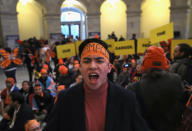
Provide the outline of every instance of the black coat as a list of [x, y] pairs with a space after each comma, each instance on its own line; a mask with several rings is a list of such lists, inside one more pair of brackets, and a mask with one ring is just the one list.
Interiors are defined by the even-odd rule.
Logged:
[[153, 78], [148, 75], [142, 77], [141, 81], [137, 82], [127, 88], [131, 88], [135, 91], [137, 99], [141, 108], [141, 111], [144, 118], [148, 124], [150, 128], [156, 131], [176, 131], [177, 126], [178, 126], [181, 119], [181, 116], [184, 105], [182, 104], [183, 88], [180, 77], [177, 74], [165, 72], [166, 71], [161, 71], [158, 77], [154, 78]]
[[[3, 119], [0, 124], [0, 130], [3, 131], [25, 131], [25, 128], [24, 127], [28, 120], [30, 120], [34, 119], [34, 115], [32, 110], [29, 105], [25, 104], [22, 104], [17, 114], [16, 113], [16, 118], [13, 128], [9, 128], [9, 125], [11, 121], [6, 121], [8, 120]], [[8, 113], [11, 117], [12, 118], [13, 118], [14, 110], [15, 109], [11, 108]]]
[[[119, 87], [110, 82], [109, 83], [107, 100], [106, 115], [106, 120], [105, 131], [148, 131], [148, 129], [143, 119], [140, 115], [140, 113], [136, 103], [136, 99], [134, 93], [131, 92], [121, 87]], [[86, 130], [85, 121], [85, 113], [84, 92], [83, 83], [82, 83], [78, 85], [71, 88], [70, 88], [63, 93], [61, 93], [57, 102], [48, 120], [48, 123], [45, 129], [45, 131], [84, 131]]]

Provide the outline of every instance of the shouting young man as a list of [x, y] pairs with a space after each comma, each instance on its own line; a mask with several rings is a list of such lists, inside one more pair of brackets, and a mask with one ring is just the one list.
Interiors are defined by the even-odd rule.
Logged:
[[135, 95], [131, 92], [108, 81], [107, 74], [111, 72], [112, 65], [110, 62], [110, 55], [107, 49], [106, 43], [98, 39], [87, 39], [81, 44], [79, 48], [80, 64], [80, 71], [83, 77], [83, 82], [73, 87], [68, 89], [63, 93], [60, 94], [58, 100], [50, 117], [49, 118], [47, 126], [45, 130], [48, 131], [98, 131], [147, 131], [148, 129], [144, 121], [140, 115], [136, 102]]

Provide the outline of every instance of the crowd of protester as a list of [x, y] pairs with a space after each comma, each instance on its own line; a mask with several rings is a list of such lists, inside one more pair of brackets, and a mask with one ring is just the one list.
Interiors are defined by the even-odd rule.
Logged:
[[[191, 47], [186, 44], [180, 44], [175, 48], [174, 55], [174, 59], [170, 62], [171, 58], [165, 57], [167, 52], [167, 46], [147, 49], [143, 61], [138, 54], [132, 55], [118, 56], [112, 55], [111, 64], [112, 62], [112, 69], [108, 76], [109, 80], [127, 89], [135, 92], [141, 111], [142, 115], [150, 129], [156, 131], [187, 131], [192, 130], [192, 120], [190, 119], [187, 121], [186, 117], [192, 117], [192, 107], [191, 96], [192, 88], [191, 84], [192, 78], [186, 75], [190, 70], [187, 65], [192, 63], [191, 55], [192, 55]], [[24, 80], [21, 88], [16, 86], [17, 79], [15, 75], [15, 70], [18, 65], [12, 62], [10, 65], [7, 65], [6, 72], [8, 68], [9, 73], [5, 82], [6, 86], [1, 93], [1, 114], [3, 118], [0, 123], [0, 131], [30, 131], [35, 129], [40, 130], [49, 119], [49, 115], [54, 107], [54, 106], [57, 101], [60, 91], [64, 91], [82, 82], [83, 80], [82, 76], [79, 70], [80, 64], [80, 60], [78, 56], [57, 59], [56, 45], [59, 45], [68, 43], [73, 41], [64, 37], [62, 41], [58, 41], [51, 45], [45, 40], [38, 40], [34, 38], [20, 42], [20, 45], [17, 57], [21, 59], [28, 70], [29, 80]], [[153, 64], [160, 65], [158, 70], [153, 70]], [[113, 32], [109, 37], [117, 40], [117, 38]], [[133, 35], [133, 39], [135, 39], [135, 35]], [[55, 66], [51, 66], [53, 62]], [[119, 39], [124, 41], [124, 38]], [[168, 58], [170, 60], [164, 60]], [[160, 61], [161, 63], [155, 62]]]

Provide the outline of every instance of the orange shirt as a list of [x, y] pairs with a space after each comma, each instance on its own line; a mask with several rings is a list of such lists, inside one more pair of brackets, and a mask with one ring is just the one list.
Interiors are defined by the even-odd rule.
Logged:
[[97, 90], [92, 90], [88, 89], [86, 85], [84, 85], [85, 93], [85, 104], [86, 122], [86, 130], [89, 131], [104, 131], [105, 129], [106, 110], [107, 96], [108, 82], [105, 85], [101, 87]]

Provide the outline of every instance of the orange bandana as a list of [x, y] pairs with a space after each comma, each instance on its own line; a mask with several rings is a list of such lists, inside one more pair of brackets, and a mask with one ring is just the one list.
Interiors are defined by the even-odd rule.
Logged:
[[90, 43], [86, 45], [83, 50], [81, 55], [81, 59], [84, 59], [82, 58], [86, 57], [90, 55], [94, 55], [102, 57], [107, 61], [109, 61], [109, 53], [107, 51], [101, 44], [97, 43]]
[[7, 82], [9, 82], [13, 85], [15, 82], [14, 78], [10, 77], [8, 77], [6, 81]]

